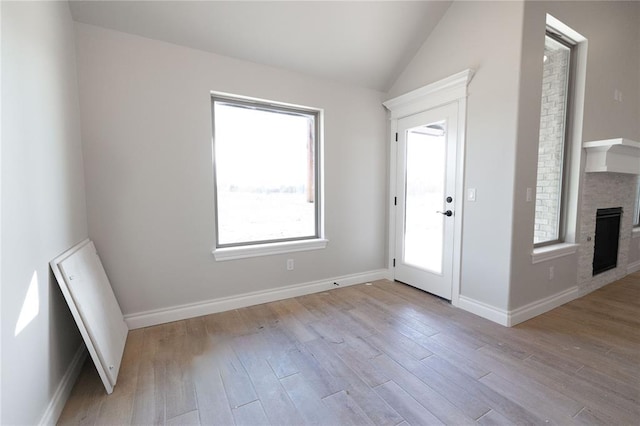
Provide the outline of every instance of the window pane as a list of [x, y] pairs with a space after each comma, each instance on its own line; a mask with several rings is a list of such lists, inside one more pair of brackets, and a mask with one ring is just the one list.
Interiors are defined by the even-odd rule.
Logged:
[[560, 240], [560, 231], [562, 202], [563, 174], [565, 127], [566, 119], [571, 49], [548, 36], [545, 41], [543, 81], [540, 128], [539, 140], [535, 218], [534, 244]]
[[214, 101], [216, 191], [217, 199], [217, 230], [218, 246], [316, 237], [315, 150], [315, 114], [292, 112], [271, 107], [257, 108], [225, 101]]
[[445, 186], [446, 137], [443, 131], [434, 128], [441, 129], [445, 127], [445, 123], [434, 123], [433, 125], [412, 129], [407, 132], [406, 151], [405, 225], [404, 252], [403, 262], [438, 274], [442, 274], [443, 258], [444, 216], [435, 212], [444, 210]]

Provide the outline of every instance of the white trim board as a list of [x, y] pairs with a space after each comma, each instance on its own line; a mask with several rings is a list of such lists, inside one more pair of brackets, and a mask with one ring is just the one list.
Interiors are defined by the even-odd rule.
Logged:
[[338, 287], [333, 283], [338, 283], [340, 287], [348, 286], [383, 279], [389, 279], [390, 273], [386, 268], [362, 273], [347, 275], [316, 281], [248, 293], [188, 304], [130, 314], [124, 316], [129, 329], [135, 329], [226, 311], [285, 299], [330, 290]]
[[573, 287], [521, 307], [514, 310], [509, 311], [508, 326], [512, 326], [520, 323], [551, 310], [575, 299], [579, 297], [579, 288], [576, 286]]
[[87, 354], [85, 345], [82, 341], [66, 371], [40, 420], [39, 425], [55, 425], [61, 414], [84, 364]]
[[560, 306], [579, 297], [579, 290], [576, 285], [570, 288], [513, 310], [506, 311], [480, 301], [461, 295], [458, 302], [458, 307], [474, 314], [502, 325], [509, 327], [513, 326]]

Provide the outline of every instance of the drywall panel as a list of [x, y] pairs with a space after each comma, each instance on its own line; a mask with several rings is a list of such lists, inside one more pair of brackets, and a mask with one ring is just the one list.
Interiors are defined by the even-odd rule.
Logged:
[[37, 425], [46, 413], [54, 419], [63, 407], [69, 368], [83, 341], [49, 267], [49, 261], [72, 245], [88, 237], [76, 73], [74, 29], [67, 2], [24, 2], [2, 1], [1, 33], [2, 77], [2, 114], [1, 227], [2, 263], [0, 267], [1, 293], [1, 401], [2, 409], [0, 425]]
[[52, 261], [51, 266], [92, 358], [108, 394], [111, 394], [116, 383], [128, 332], [128, 327], [124, 321], [123, 316], [108, 279], [93, 243], [88, 239], [75, 246]]

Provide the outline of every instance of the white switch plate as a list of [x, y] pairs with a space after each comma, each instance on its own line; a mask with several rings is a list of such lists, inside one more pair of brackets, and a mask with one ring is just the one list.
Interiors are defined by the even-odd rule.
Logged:
[[469, 201], [475, 202], [476, 200], [476, 189], [474, 188], [468, 188], [467, 199]]
[[286, 266], [288, 271], [290, 271], [294, 270], [294, 260], [292, 259], [287, 259]]

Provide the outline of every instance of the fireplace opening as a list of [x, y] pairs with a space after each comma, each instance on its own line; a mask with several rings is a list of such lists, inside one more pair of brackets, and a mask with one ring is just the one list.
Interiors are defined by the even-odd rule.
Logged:
[[593, 264], [593, 276], [606, 271], [617, 267], [619, 241], [621, 217], [623, 211], [622, 207], [613, 208], [598, 209], [596, 215], [595, 242]]

